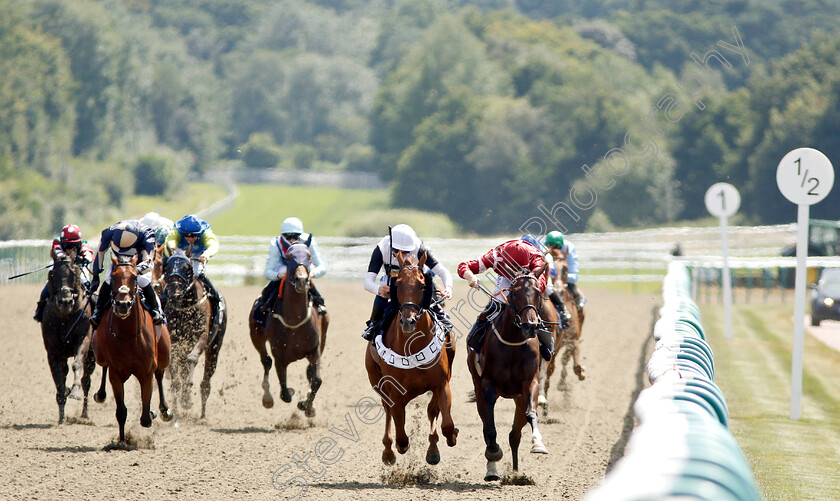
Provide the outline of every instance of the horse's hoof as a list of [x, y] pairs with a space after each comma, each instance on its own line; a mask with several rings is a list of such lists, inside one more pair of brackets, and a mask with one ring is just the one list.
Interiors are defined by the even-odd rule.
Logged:
[[575, 365], [573, 369], [575, 374], [577, 375], [580, 381], [585, 380], [584, 367], [580, 365]]
[[281, 400], [286, 403], [290, 403], [295, 392], [296, 391], [292, 388], [288, 388], [286, 392], [281, 391], [280, 396]]
[[485, 458], [490, 462], [496, 462], [501, 460], [503, 456], [503, 452], [501, 448], [496, 443], [495, 447], [495, 451], [488, 446], [485, 451]]
[[457, 442], [457, 438], [459, 431], [459, 430], [456, 426], [451, 436], [447, 436], [447, 446], [451, 447], [455, 446]]
[[548, 454], [549, 452], [541, 441], [533, 442], [530, 452], [533, 454]]
[[154, 418], [153, 414], [151, 417], [141, 417], [140, 422], [141, 426], [145, 428], [148, 428], [152, 426], [152, 422]]
[[541, 394], [538, 397], [538, 405], [543, 406], [544, 406], [547, 404], [547, 400], [545, 396]]
[[105, 402], [106, 396], [105, 392], [96, 392], [93, 397], [95, 402], [101, 404]]
[[431, 465], [436, 465], [440, 463], [441, 458], [439, 453], [428, 453], [426, 456], [426, 462]]
[[262, 399], [262, 404], [264, 408], [268, 409], [273, 407], [274, 405], [274, 398], [269, 395], [264, 395]]
[[171, 421], [173, 419], [174, 415], [169, 409], [161, 409], [161, 417], [162, 421], [167, 422]]
[[69, 393], [68, 398], [76, 400], [82, 400], [82, 394], [80, 386], [74, 384]]
[[496, 461], [489, 461], [488, 459], [487, 466], [487, 471], [484, 480], [489, 482], [492, 481], [497, 481], [501, 479], [496, 466]]
[[410, 445], [407, 441], [404, 445], [398, 442], [396, 445], [397, 451], [402, 455], [406, 454], [409, 449]]
[[396, 460], [396, 456], [393, 450], [389, 449], [382, 452], [382, 460], [385, 465], [391, 466], [395, 464]]

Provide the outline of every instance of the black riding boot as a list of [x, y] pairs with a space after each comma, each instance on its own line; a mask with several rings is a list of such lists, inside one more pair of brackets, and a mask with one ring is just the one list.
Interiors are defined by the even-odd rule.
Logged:
[[41, 322], [43, 318], [43, 314], [45, 306], [49, 293], [48, 289], [48, 285], [45, 284], [39, 299], [37, 303], [35, 315], [34, 313], [33, 318], [36, 322]]
[[281, 282], [280, 280], [272, 280], [264, 287], [259, 298], [257, 300], [257, 311], [264, 316], [269, 311], [271, 298], [276, 296]]
[[89, 321], [92, 329], [95, 330], [101, 320], [102, 316], [107, 308], [111, 298], [110, 288], [106, 289], [107, 282], [103, 282], [99, 289], [97, 301]]
[[314, 284], [315, 283], [311, 283], [310, 288], [310, 293], [312, 296], [312, 301], [320, 315], [323, 315], [327, 313], [325, 306], [325, 302], [323, 297]]
[[494, 313], [498, 313], [501, 306], [492, 299], [485, 308], [479, 315], [476, 321], [469, 332], [467, 338], [467, 345], [474, 352], [479, 353], [483, 344], [486, 328], [492, 323], [492, 319], [487, 319]]
[[579, 309], [583, 308], [587, 301], [585, 297], [581, 293], [577, 287], [576, 283], [568, 283], [567, 287], [572, 294], [574, 298], [576, 304]]
[[142, 289], [145, 299], [150, 309], [154, 325], [160, 325], [164, 323], [165, 317], [156, 294], [151, 284], [150, 284]]
[[537, 336], [540, 344], [540, 353], [543, 359], [547, 361], [551, 360], [554, 354], [554, 337], [551, 332], [551, 331], [540, 329], [539, 328]]
[[569, 327], [569, 322], [572, 318], [570, 313], [566, 309], [563, 301], [559, 293], [556, 290], [550, 294], [549, 298], [556, 308], [557, 309], [559, 318], [560, 318], [561, 326], [564, 330]]
[[366, 327], [362, 335], [363, 338], [368, 341], [372, 341], [377, 333], [377, 326], [381, 320], [385, 309], [377, 307], [375, 304], [372, 309], [370, 319], [366, 323]]

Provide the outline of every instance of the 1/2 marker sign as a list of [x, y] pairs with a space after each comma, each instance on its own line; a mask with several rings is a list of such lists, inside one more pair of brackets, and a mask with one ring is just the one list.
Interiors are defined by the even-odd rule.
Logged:
[[827, 196], [833, 187], [834, 179], [834, 170], [828, 158], [821, 152], [812, 148], [798, 148], [785, 155], [778, 165], [776, 176], [778, 186], [782, 194], [790, 201], [798, 205], [812, 205], [821, 201]]

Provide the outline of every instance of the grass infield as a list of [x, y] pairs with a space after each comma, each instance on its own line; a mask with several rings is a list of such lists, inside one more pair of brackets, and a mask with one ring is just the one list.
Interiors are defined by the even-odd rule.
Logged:
[[840, 406], [840, 353], [826, 346], [806, 332], [804, 349], [803, 390], [800, 420], [790, 420], [792, 347], [793, 339], [793, 303], [771, 305], [733, 304], [733, 339], [728, 342], [725, 335], [723, 305], [716, 303], [701, 303], [702, 321], [715, 357], [717, 383], [725, 394], [731, 415], [730, 429], [748, 460], [765, 500], [840, 500]]

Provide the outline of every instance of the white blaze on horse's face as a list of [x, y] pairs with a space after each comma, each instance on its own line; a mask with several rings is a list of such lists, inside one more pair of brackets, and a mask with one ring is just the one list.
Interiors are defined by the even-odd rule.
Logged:
[[117, 290], [118, 294], [127, 294], [131, 291], [130, 290], [127, 285], [122, 284]]

